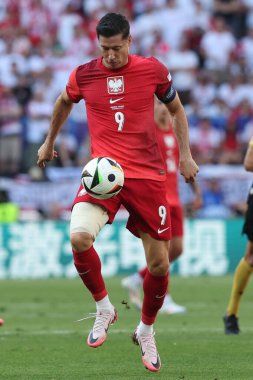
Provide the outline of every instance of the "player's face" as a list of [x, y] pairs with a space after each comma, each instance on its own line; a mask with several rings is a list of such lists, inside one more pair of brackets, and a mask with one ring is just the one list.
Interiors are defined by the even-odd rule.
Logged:
[[122, 34], [117, 34], [119, 35], [113, 36], [108, 38], [103, 36], [99, 36], [99, 43], [101, 52], [103, 59], [103, 63], [107, 68], [112, 69], [116, 69], [121, 67], [127, 64], [128, 60], [129, 48], [131, 41], [131, 36], [125, 39], [122, 39]]

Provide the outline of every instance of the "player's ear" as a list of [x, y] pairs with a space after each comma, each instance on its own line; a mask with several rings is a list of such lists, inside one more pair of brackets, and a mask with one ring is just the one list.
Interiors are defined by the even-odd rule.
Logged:
[[128, 41], [129, 47], [131, 45], [132, 41], [132, 37], [130, 34], [128, 37]]

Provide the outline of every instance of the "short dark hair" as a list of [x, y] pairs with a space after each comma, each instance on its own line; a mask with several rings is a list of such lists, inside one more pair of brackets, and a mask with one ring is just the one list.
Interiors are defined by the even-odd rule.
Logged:
[[98, 39], [100, 35], [101, 35], [108, 38], [119, 34], [122, 34], [122, 38], [125, 39], [129, 36], [130, 30], [130, 26], [128, 21], [125, 16], [124, 16], [120, 14], [112, 13], [108, 13], [102, 17], [98, 23], [96, 29]]

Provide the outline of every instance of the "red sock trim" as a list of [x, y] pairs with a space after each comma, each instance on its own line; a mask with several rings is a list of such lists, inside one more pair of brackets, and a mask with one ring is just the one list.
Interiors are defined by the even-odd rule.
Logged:
[[99, 293], [93, 294], [92, 295], [94, 299], [96, 302], [102, 300], [106, 295], [107, 297], [108, 293], [106, 289], [105, 289]]
[[149, 317], [145, 315], [142, 312], [141, 316], [141, 320], [144, 324], [149, 325], [155, 324], [154, 323], [156, 319], [156, 315], [155, 317]]

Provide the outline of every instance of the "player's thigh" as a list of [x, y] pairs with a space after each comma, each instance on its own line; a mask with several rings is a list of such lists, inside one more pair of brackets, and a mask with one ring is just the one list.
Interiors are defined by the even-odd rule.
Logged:
[[102, 228], [108, 221], [109, 217], [107, 212], [104, 208], [99, 205], [94, 204], [87, 202], [80, 202], [75, 204], [72, 210], [70, 224], [70, 232], [71, 236], [74, 234], [81, 234], [79, 233], [89, 234], [94, 241]]

